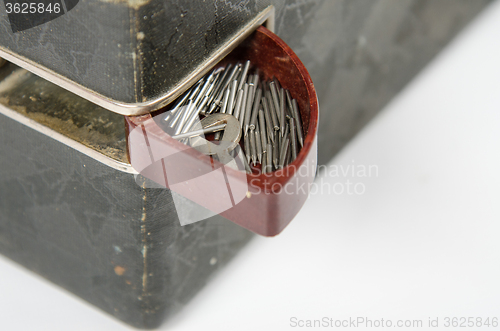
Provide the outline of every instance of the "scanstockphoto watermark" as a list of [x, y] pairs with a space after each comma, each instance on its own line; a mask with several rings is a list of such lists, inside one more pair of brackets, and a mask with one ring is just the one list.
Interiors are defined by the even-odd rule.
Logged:
[[392, 328], [396, 327], [401, 328], [421, 328], [425, 325], [422, 319], [400, 319], [394, 320], [383, 318], [356, 317], [352, 317], [341, 319], [329, 317], [323, 317], [319, 319], [303, 319], [296, 317], [291, 317], [289, 326], [296, 328]]
[[[306, 162], [298, 167], [291, 165], [272, 174], [263, 174], [264, 180], [259, 179], [251, 180], [249, 184], [256, 191], [260, 194], [263, 187], [274, 194], [306, 194], [307, 191], [311, 195], [322, 194], [345, 195], [362, 195], [366, 193], [367, 189], [366, 185], [367, 179], [379, 177], [379, 169], [378, 165], [357, 163], [354, 159], [349, 164], [317, 165], [311, 162]], [[309, 172], [313, 174], [317, 173], [316, 181], [309, 183], [304, 183], [288, 182], [285, 184], [273, 180], [273, 178], [298, 176], [301, 177], [306, 177]], [[254, 169], [258, 173], [261, 169]], [[266, 176], [269, 180], [265, 180]]]
[[457, 316], [431, 317], [416, 319], [398, 319], [362, 317], [334, 318], [325, 316], [317, 319], [305, 319], [294, 316], [289, 319], [289, 326], [293, 328], [335, 328], [339, 329], [350, 328], [372, 328], [383, 329], [387, 328], [396, 329], [405, 329], [432, 328], [439, 329], [443, 328], [482, 329], [486, 329], [490, 328], [495, 329], [499, 327], [499, 318], [495, 316]]

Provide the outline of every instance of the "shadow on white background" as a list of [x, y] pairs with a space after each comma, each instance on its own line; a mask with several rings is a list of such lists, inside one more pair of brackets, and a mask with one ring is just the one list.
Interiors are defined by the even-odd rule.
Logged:
[[[256, 238], [179, 313], [161, 328], [167, 330], [295, 330], [291, 318], [304, 321], [325, 318], [336, 320], [362, 317], [374, 320], [422, 320], [425, 330], [429, 318], [439, 318], [439, 329], [444, 329], [445, 317], [500, 317], [500, 2], [496, 1], [451, 44], [367, 127], [329, 164], [329, 170], [374, 165], [378, 171], [370, 176], [330, 176], [324, 173], [317, 179], [317, 188], [325, 192], [313, 194], [297, 217], [282, 234], [275, 238]], [[0, 261], [0, 326], [2, 330], [117, 330], [129, 328], [73, 296], [2, 257]], [[363, 186], [365, 194], [336, 194], [325, 190], [348, 180]]]

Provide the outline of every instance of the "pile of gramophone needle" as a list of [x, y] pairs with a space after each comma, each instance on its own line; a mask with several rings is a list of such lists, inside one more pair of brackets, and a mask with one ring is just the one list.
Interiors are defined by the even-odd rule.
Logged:
[[[292, 98], [289, 91], [281, 87], [279, 82], [275, 79], [267, 82], [260, 81], [258, 69], [252, 72], [250, 60], [243, 63], [229, 64], [224, 68], [218, 68], [207, 74], [177, 100], [171, 110], [165, 113], [163, 127], [178, 140], [183, 141], [197, 135], [214, 132], [214, 128], [204, 130], [196, 127], [195, 123], [202, 118], [211, 114], [220, 112], [233, 115], [239, 121], [242, 132], [243, 148], [247, 162], [255, 167], [260, 163], [263, 174], [285, 167], [296, 159], [304, 143], [304, 136], [301, 117], [297, 101]], [[220, 140], [224, 125], [220, 125], [215, 133], [215, 139]]]

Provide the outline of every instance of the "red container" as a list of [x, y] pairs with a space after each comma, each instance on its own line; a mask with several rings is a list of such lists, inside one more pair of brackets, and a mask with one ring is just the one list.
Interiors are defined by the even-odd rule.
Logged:
[[265, 236], [276, 236], [286, 227], [299, 211], [308, 197], [310, 186], [315, 177], [317, 153], [317, 132], [319, 111], [316, 93], [310, 76], [302, 63], [291, 49], [279, 38], [262, 25], [215, 67], [221, 67], [228, 63], [242, 62], [248, 60], [259, 70], [261, 80], [269, 80], [275, 77], [285, 89], [289, 90], [293, 98], [297, 100], [300, 110], [304, 132], [304, 145], [296, 159], [289, 165], [283, 169], [266, 174], [258, 173], [246, 174], [221, 163], [172, 138], [157, 125], [151, 114], [130, 117], [126, 117], [130, 163], [138, 172], [162, 186], [178, 193], [209, 210], [222, 216], [258, 234]]

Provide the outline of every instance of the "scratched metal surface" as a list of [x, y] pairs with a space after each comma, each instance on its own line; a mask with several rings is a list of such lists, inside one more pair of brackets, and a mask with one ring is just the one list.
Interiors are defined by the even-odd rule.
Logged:
[[236, 30], [242, 27], [269, 5], [269, 0], [245, 1], [208, 1], [190, 0], [176, 1], [172, 0], [122, 1], [80, 0], [77, 6], [66, 14], [41, 26], [15, 33], [11, 31], [5, 9], [0, 9], [0, 46], [12, 51], [36, 62], [86, 87], [114, 100], [130, 103], [143, 102], [162, 95], [181, 82], [196, 66], [200, 64], [216, 50], [221, 43], [231, 38]]
[[[80, 296], [111, 314], [135, 326], [153, 327], [192, 297], [214, 272], [236, 253], [252, 236], [246, 231], [219, 217], [180, 228], [169, 191], [144, 190], [135, 183], [133, 176], [112, 169], [58, 142], [0, 114], [0, 252]], [[327, 0], [274, 2], [277, 8], [276, 31], [296, 52], [310, 71], [318, 91], [321, 110], [319, 141], [319, 162], [325, 163], [414, 76], [488, 1], [483, 0]], [[131, 46], [129, 33], [131, 9], [123, 3], [82, 1], [77, 7], [83, 16], [78, 21], [68, 14], [23, 36], [8, 34], [3, 6], [0, 12], [0, 45], [13, 48], [85, 85], [98, 87], [113, 95], [121, 95], [134, 101], [138, 94], [131, 52], [122, 49]], [[201, 7], [187, 7], [195, 2], [169, 1], [163, 5], [183, 9], [188, 19], [161, 22], [182, 31], [188, 29], [203, 35], [208, 25], [197, 25], [206, 16], [213, 20], [213, 12], [200, 13]], [[257, 6], [254, 1], [220, 1], [225, 6], [233, 4], [225, 19], [236, 19], [249, 8]], [[186, 40], [174, 37], [165, 42], [180, 52]], [[59, 31], [58, 39], [48, 34], [49, 28]], [[70, 20], [74, 28], [63, 30]], [[80, 118], [66, 113], [70, 120]], [[96, 21], [92, 26], [83, 19]], [[150, 93], [155, 93], [152, 80]], [[161, 28], [151, 24], [152, 30]]]
[[225, 264], [251, 237], [250, 232], [218, 216], [181, 228], [169, 190], [141, 188], [135, 181], [133, 175], [114, 170], [19, 123], [0, 114], [0, 215], [0, 252], [120, 319], [137, 327], [153, 327], [185, 304], [207, 282], [211, 275]]

